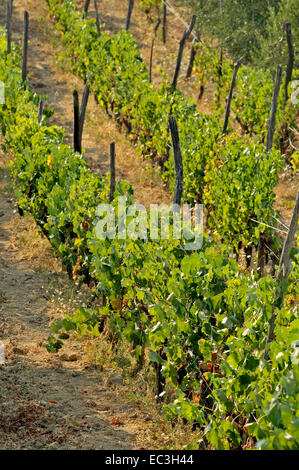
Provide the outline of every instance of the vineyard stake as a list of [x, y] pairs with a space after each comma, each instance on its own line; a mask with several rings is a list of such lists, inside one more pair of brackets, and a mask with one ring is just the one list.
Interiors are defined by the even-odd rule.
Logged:
[[196, 15], [193, 15], [189, 28], [184, 33], [182, 38], [180, 42], [179, 50], [177, 58], [176, 66], [174, 75], [172, 83], [172, 89], [176, 89], [179, 74], [180, 70], [183, 53], [186, 41], [190, 35], [194, 27], [197, 17]]
[[286, 106], [288, 99], [288, 87], [290, 80], [291, 82], [293, 68], [294, 64], [294, 48], [292, 39], [291, 26], [291, 25], [288, 21], [285, 25], [286, 35], [288, 47], [288, 60], [286, 72], [285, 83], [285, 95], [284, 106]]
[[266, 151], [267, 153], [271, 150], [273, 142], [275, 127], [277, 108], [278, 99], [281, 81], [282, 71], [282, 67], [277, 65], [276, 74], [274, 88], [272, 98], [272, 102], [270, 116], [267, 136], [266, 145]]
[[172, 140], [174, 156], [175, 166], [175, 191], [173, 203], [174, 204], [180, 205], [182, 196], [183, 188], [183, 168], [182, 157], [179, 140], [179, 136], [177, 122], [173, 116], [169, 115], [169, 124]]
[[12, 16], [13, 4], [13, 0], [7, 0], [6, 7], [6, 20], [7, 40], [7, 54], [10, 54], [11, 50], [11, 24]]
[[223, 135], [226, 134], [230, 113], [231, 104], [233, 91], [238, 71], [241, 64], [243, 58], [240, 58], [235, 65], [233, 75], [230, 86], [229, 93], [227, 100], [225, 117], [224, 122], [222, 133]]
[[165, 45], [166, 41], [166, 33], [167, 15], [167, 7], [165, 2], [163, 0], [163, 16], [162, 33], [163, 42]]
[[98, 35], [100, 38], [101, 34], [100, 23], [98, 9], [97, 0], [94, 0], [94, 6], [96, 14], [96, 23]]
[[38, 108], [38, 123], [41, 123], [43, 116], [44, 101], [43, 98], [40, 98]]
[[157, 23], [154, 29], [154, 36], [152, 42], [150, 56], [149, 74], [149, 81], [151, 84], [152, 80], [152, 68], [153, 56], [154, 44], [156, 39], [157, 33], [157, 31], [161, 22], [161, 19], [159, 18]]
[[79, 107], [79, 103], [78, 92], [75, 90], [73, 93], [73, 99], [74, 119], [74, 125], [73, 140], [73, 144], [75, 152], [77, 152], [81, 154], [82, 148], [81, 150], [80, 139], [80, 120]]
[[110, 193], [109, 200], [110, 204], [112, 202], [114, 198], [115, 188], [115, 144], [113, 141], [110, 145]]
[[[279, 65], [276, 71], [276, 75], [271, 108], [268, 131], [267, 135], [266, 150], [267, 154], [271, 150], [273, 142], [273, 138], [274, 134], [276, 117], [277, 108], [277, 104], [281, 79], [282, 69]], [[264, 275], [265, 259], [265, 252], [264, 239], [262, 234], [259, 239], [258, 250], [258, 277], [260, 278]]]
[[25, 82], [27, 75], [27, 67], [28, 47], [28, 41], [29, 21], [29, 14], [26, 10], [24, 13], [24, 24], [23, 43], [23, 52], [22, 71], [22, 81]]
[[281, 306], [283, 301], [284, 296], [284, 292], [281, 287], [284, 280], [285, 280], [289, 277], [292, 267], [290, 261], [290, 253], [295, 235], [298, 228], [299, 208], [299, 192], [297, 192], [297, 196], [289, 229], [288, 234], [285, 240], [279, 266], [279, 271], [277, 279], [278, 283], [279, 283], [275, 293], [276, 302], [275, 303], [272, 310], [272, 314], [269, 321], [269, 327], [268, 334], [264, 356], [265, 360], [269, 360], [268, 346], [275, 338], [275, 332], [274, 334], [276, 316], [275, 312], [275, 308], [277, 304], [277, 300]]
[[198, 44], [200, 39], [199, 32], [197, 29], [196, 34], [193, 40], [192, 45], [190, 56], [189, 64], [187, 69], [186, 78], [187, 79], [191, 77], [193, 69], [193, 67], [197, 51], [197, 44]]
[[80, 149], [82, 146], [82, 140], [83, 130], [85, 118], [86, 111], [89, 95], [90, 88], [89, 85], [86, 85], [83, 95], [80, 108], [79, 125], [79, 141]]
[[90, 4], [90, 0], [85, 0], [84, 11], [84, 17], [87, 18], [89, 6]]
[[128, 31], [130, 27], [130, 25], [131, 17], [134, 5], [134, 0], [129, 0], [128, 15], [127, 13], [126, 25], [125, 29]]

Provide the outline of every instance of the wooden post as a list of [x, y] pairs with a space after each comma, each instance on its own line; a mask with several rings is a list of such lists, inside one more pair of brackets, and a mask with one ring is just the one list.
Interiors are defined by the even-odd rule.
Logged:
[[242, 61], [242, 58], [240, 58], [235, 65], [235, 66], [231, 83], [229, 93], [227, 100], [225, 117], [224, 122], [222, 133], [223, 135], [226, 134], [230, 114], [230, 110], [232, 98], [233, 91], [235, 84], [237, 73]]
[[178, 128], [176, 120], [173, 116], [169, 115], [169, 124], [172, 140], [174, 156], [175, 166], [175, 192], [174, 196], [173, 203], [174, 204], [180, 205], [183, 191], [183, 169], [182, 156], [180, 148]]
[[192, 45], [189, 63], [187, 71], [186, 76], [187, 79], [191, 77], [193, 69], [194, 62], [196, 55], [197, 49], [197, 45], [199, 42], [199, 31], [196, 31], [196, 35], [193, 40]]
[[12, 14], [13, 4], [13, 0], [7, 0], [6, 7], [6, 20], [7, 40], [7, 54], [10, 54], [11, 50], [11, 26]]
[[291, 24], [290, 23], [286, 23], [285, 25], [287, 42], [288, 46], [288, 60], [286, 72], [285, 83], [285, 95], [284, 106], [286, 106], [288, 99], [288, 85], [292, 78], [292, 74], [294, 63], [294, 48], [292, 38], [291, 28]]
[[85, 0], [84, 11], [84, 17], [86, 18], [88, 14], [89, 4], [90, 6], [90, 0]]
[[100, 38], [101, 34], [100, 23], [98, 10], [97, 1], [98, 0], [94, 0], [94, 6], [96, 14], [96, 23], [98, 35]]
[[128, 15], [127, 13], [126, 25], [125, 29], [128, 31], [130, 27], [130, 25], [131, 17], [134, 5], [134, 0], [129, 0]]
[[38, 123], [41, 123], [43, 116], [43, 112], [44, 102], [43, 98], [40, 98], [38, 108]]
[[73, 140], [73, 144], [75, 152], [77, 152], [81, 154], [82, 148], [81, 150], [80, 139], [80, 120], [79, 107], [79, 103], [78, 92], [75, 90], [73, 93], [73, 99], [74, 119], [74, 125]]
[[23, 52], [22, 71], [22, 80], [24, 83], [27, 77], [27, 67], [28, 47], [28, 41], [29, 21], [29, 14], [26, 10], [24, 13], [24, 24], [23, 43]]
[[110, 204], [112, 202], [114, 198], [115, 188], [115, 144], [114, 142], [110, 144], [110, 193], [109, 200]]
[[178, 78], [182, 60], [183, 52], [186, 40], [187, 40], [191, 33], [194, 27], [196, 20], [197, 16], [193, 15], [189, 29], [185, 31], [182, 38], [180, 42], [179, 50], [177, 58], [176, 66], [172, 84], [173, 89], [176, 89], [177, 83]]
[[79, 144], [82, 149], [82, 140], [83, 130], [85, 118], [86, 111], [89, 95], [90, 88], [89, 85], [86, 85], [83, 95], [80, 108], [79, 127], [79, 140], [80, 138]]
[[[271, 111], [268, 130], [266, 148], [267, 154], [272, 148], [275, 125], [278, 98], [281, 80], [282, 68], [278, 65], [276, 72], [276, 76], [273, 94], [272, 101]], [[264, 275], [265, 259], [265, 249], [263, 236], [261, 234], [258, 247], [258, 277], [260, 278]]]
[[276, 116], [278, 99], [281, 81], [282, 71], [282, 67], [277, 65], [276, 74], [274, 88], [273, 92], [271, 110], [268, 129], [266, 144], [266, 152], [270, 151], [272, 147], [275, 128]]
[[[285, 240], [279, 266], [279, 272], [277, 280], [279, 284], [277, 289], [275, 293], [276, 301], [279, 300], [279, 305], [282, 305], [284, 294], [281, 284], [288, 278], [291, 271], [290, 253], [295, 235], [298, 228], [299, 208], [299, 192], [297, 192], [297, 195], [291, 222], [286, 240]], [[269, 327], [264, 358], [267, 360], [269, 360], [268, 348], [269, 344], [276, 338], [274, 333], [276, 316], [275, 311], [276, 302], [275, 302], [269, 322]]]
[[150, 57], [149, 74], [149, 81], [151, 84], [152, 78], [152, 69], [153, 55], [154, 45], [157, 33], [157, 31], [161, 22], [161, 19], [159, 18], [157, 23], [154, 29], [154, 36], [152, 41]]
[[166, 36], [167, 16], [167, 7], [165, 2], [163, 0], [163, 18], [162, 31], [162, 35], [163, 43], [166, 44]]

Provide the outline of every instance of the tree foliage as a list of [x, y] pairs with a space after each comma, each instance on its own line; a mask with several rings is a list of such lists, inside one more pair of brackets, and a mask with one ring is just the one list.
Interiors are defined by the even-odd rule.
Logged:
[[234, 60], [244, 56], [244, 60], [255, 63], [256, 62], [263, 66], [270, 66], [274, 70], [277, 64], [284, 65], [287, 61], [287, 48], [283, 26], [286, 21], [291, 22], [294, 40], [298, 39], [299, 31], [299, 24], [298, 5], [296, 0], [286, 0], [282, 1], [272, 0], [186, 0], [180, 2], [190, 7], [198, 16], [198, 25], [201, 32], [209, 35], [218, 41], [218, 44], [226, 49]]

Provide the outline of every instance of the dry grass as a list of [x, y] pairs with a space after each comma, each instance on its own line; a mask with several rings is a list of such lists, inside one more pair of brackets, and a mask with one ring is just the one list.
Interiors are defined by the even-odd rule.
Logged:
[[32, 217], [28, 214], [21, 218], [12, 219], [7, 226], [7, 229], [11, 231], [12, 235], [12, 247], [17, 247], [20, 251], [22, 257], [18, 259], [25, 259], [31, 263], [36, 268], [42, 271], [59, 272], [61, 271], [61, 264], [53, 255], [51, 246], [49, 242], [41, 233], [38, 229]]

